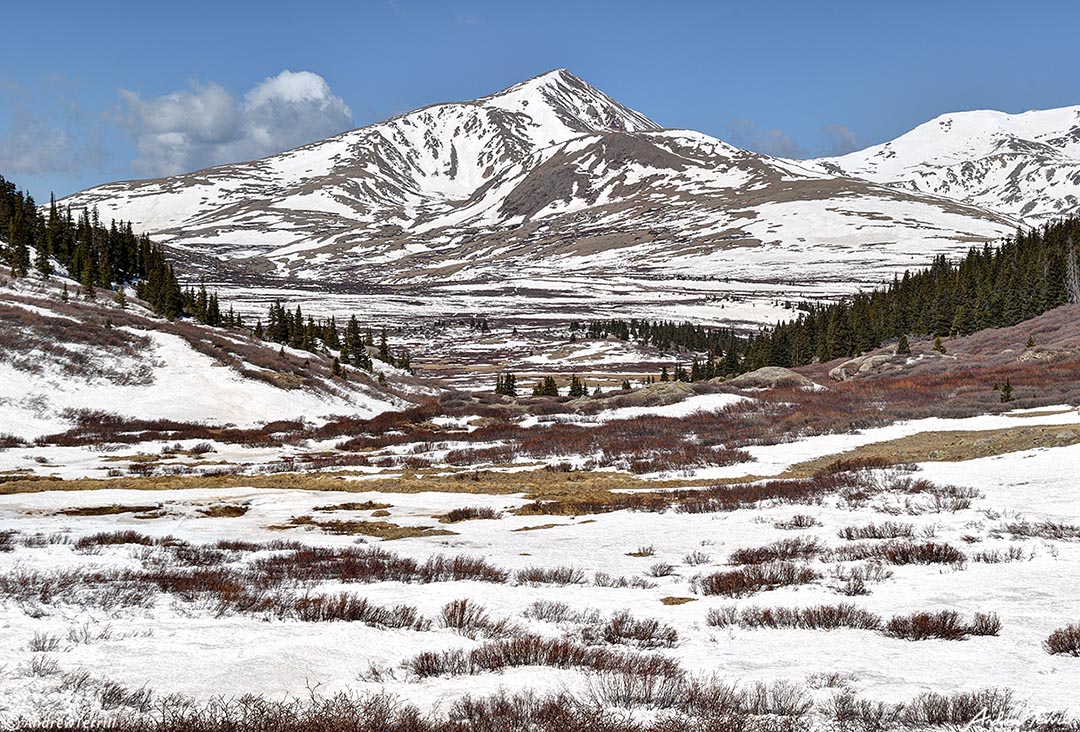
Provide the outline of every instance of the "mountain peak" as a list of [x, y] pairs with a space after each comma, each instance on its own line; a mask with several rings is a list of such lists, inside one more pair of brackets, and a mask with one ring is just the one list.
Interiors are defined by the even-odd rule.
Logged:
[[564, 68], [558, 68], [528, 79], [477, 101], [484, 104], [526, 114], [534, 118], [543, 113], [537, 107], [550, 109], [556, 119], [575, 132], [584, 133], [603, 131], [616, 131], [631, 132], [660, 130], [660, 126], [640, 113], [620, 103]]

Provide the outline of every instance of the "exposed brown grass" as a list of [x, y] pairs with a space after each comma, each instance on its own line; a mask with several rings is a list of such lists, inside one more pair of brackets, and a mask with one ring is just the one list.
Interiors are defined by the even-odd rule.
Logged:
[[76, 507], [62, 510], [57, 512], [60, 515], [83, 517], [92, 517], [130, 513], [144, 513], [156, 511], [160, 509], [162, 505], [133, 505], [129, 506], [114, 504], [109, 506], [85, 507]]
[[213, 504], [213, 505], [199, 509], [199, 513], [203, 516], [209, 518], [235, 518], [245, 516], [251, 507], [240, 504]]
[[301, 516], [291, 519], [288, 524], [269, 527], [281, 530], [297, 527], [313, 527], [330, 534], [343, 535], [359, 535], [375, 537], [384, 540], [392, 540], [406, 538], [455, 535], [452, 531], [428, 527], [402, 526], [391, 522], [354, 520], [345, 521], [329, 520], [319, 521], [310, 516]]
[[1061, 447], [1080, 443], [1080, 431], [1073, 425], [1064, 424], [1059, 426], [1021, 426], [992, 430], [925, 432], [910, 436], [861, 446], [841, 454], [820, 458], [791, 466], [790, 473], [811, 472], [838, 459], [882, 459], [897, 464], [917, 462], [956, 462], [1046, 447]]
[[677, 606], [696, 601], [698, 598], [688, 597], [666, 596], [660, 599], [661, 604], [668, 606]]
[[362, 502], [347, 502], [338, 504], [319, 506], [313, 508], [312, 510], [323, 512], [342, 511], [376, 511], [391, 508], [392, 504], [370, 501]]

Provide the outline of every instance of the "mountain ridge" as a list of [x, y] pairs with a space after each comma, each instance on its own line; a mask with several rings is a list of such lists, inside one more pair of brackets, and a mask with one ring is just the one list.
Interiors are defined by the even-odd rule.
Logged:
[[[764, 277], [772, 269], [789, 274], [822, 259], [821, 277], [842, 269], [916, 264], [934, 254], [996, 239], [1012, 230], [1014, 219], [945, 198], [834, 174], [818, 163], [774, 158], [743, 150], [699, 132], [665, 129], [563, 69], [555, 69], [476, 100], [436, 104], [260, 160], [219, 166], [168, 178], [105, 184], [64, 199], [74, 208], [98, 206], [103, 216], [131, 220], [208, 272], [304, 280], [422, 281], [426, 279], [487, 279], [525, 272], [718, 276], [727, 268], [751, 265]], [[864, 256], [875, 249], [888, 254], [877, 264]], [[815, 239], [826, 243], [816, 256], [811, 250]]]
[[889, 141], [841, 156], [820, 158], [809, 162], [825, 171], [945, 196], [1004, 214], [1032, 226], [1080, 211], [1080, 105], [1012, 114], [993, 110], [975, 110], [942, 114]]

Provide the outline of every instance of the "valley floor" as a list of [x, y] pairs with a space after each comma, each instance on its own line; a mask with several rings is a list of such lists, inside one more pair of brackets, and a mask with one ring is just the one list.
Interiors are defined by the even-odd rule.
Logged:
[[[1079, 715], [1080, 664], [1073, 657], [1049, 654], [1043, 644], [1054, 630], [1079, 621], [1074, 602], [1080, 590], [1080, 518], [1071, 466], [1080, 466], [1080, 445], [1069, 444], [958, 462], [921, 462], [915, 467], [858, 469], [845, 487], [702, 512], [623, 510], [576, 516], [530, 514], [523, 494], [365, 491], [362, 480], [341, 491], [246, 489], [44, 491], [0, 496], [0, 524], [7, 530], [0, 554], [0, 716], [71, 717], [149, 709], [149, 699], [178, 694], [200, 700], [257, 693], [270, 698], [328, 696], [340, 691], [389, 693], [427, 709], [445, 708], [462, 696], [511, 691], [570, 692], [651, 720], [665, 705], [660, 697], [615, 698], [611, 670], [513, 660], [495, 669], [466, 664], [443, 652], [471, 653], [528, 636], [627, 655], [671, 658], [685, 678], [712, 676], [743, 688], [786, 680], [824, 716], [838, 694], [901, 704], [928, 692], [954, 694], [987, 689], [1013, 690], [1012, 716], [1063, 710]], [[746, 609], [850, 605], [879, 617], [880, 626], [830, 629], [748, 627]], [[996, 635], [961, 634], [961, 639], [902, 640], [886, 632], [894, 615], [956, 611], [962, 624], [992, 612], [1002, 624]], [[711, 594], [710, 576], [791, 562], [810, 571], [798, 584], [755, 588], [743, 594]], [[486, 569], [447, 573], [404, 570], [382, 574], [343, 570], [346, 564], [397, 561], [422, 569], [436, 556], [475, 558]], [[866, 439], [855, 434], [786, 445], [790, 462], [853, 447]], [[331, 611], [311, 612], [310, 599], [344, 592], [375, 607], [338, 620]], [[951, 548], [940, 557], [910, 564], [871, 549], [897, 543]], [[1076, 412], [1050, 409], [1021, 420], [1061, 431], [1078, 422]], [[364, 530], [381, 519], [419, 535], [383, 541]], [[623, 634], [610, 621], [622, 612], [657, 625]], [[464, 507], [492, 517], [449, 522], [439, 518]], [[463, 599], [474, 612], [466, 623], [446, 607]], [[741, 550], [772, 546], [765, 563]], [[860, 540], [850, 531], [871, 525], [880, 527]], [[985, 430], [1011, 417], [981, 418]], [[862, 595], [851, 588], [855, 576], [866, 578]], [[936, 489], [913, 489], [912, 480], [928, 480]], [[262, 602], [235, 598], [250, 588]]]

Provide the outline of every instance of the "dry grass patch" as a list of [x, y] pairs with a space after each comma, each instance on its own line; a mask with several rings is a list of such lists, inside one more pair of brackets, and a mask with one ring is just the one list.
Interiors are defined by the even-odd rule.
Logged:
[[382, 503], [371, 501], [365, 501], [363, 502], [347, 502], [338, 504], [321, 506], [314, 507], [312, 510], [323, 512], [342, 511], [377, 511], [391, 508], [393, 504]]
[[522, 532], [542, 530], [550, 529], [565, 526], [571, 526], [576, 524], [567, 523], [565, 524], [551, 523], [539, 525], [527, 526], [511, 530], [514, 532]]
[[[49, 477], [11, 475], [0, 478], [0, 495], [40, 492], [47, 490], [82, 491], [104, 489], [135, 490], [164, 490], [241, 488], [346, 492], [416, 493], [425, 492], [502, 495], [523, 494], [535, 500], [559, 501], [568, 515], [578, 508], [585, 514], [591, 504], [618, 504], [627, 495], [614, 492], [627, 489], [637, 491], [632, 495], [659, 499], [664, 497], [661, 491], [692, 486], [716, 485], [720, 481], [710, 480], [647, 481], [625, 473], [607, 472], [600, 473], [582, 472], [564, 473], [539, 470], [510, 473], [494, 471], [440, 469], [438, 474], [405, 473], [371, 479], [369, 475], [344, 471], [317, 473], [281, 473], [262, 475], [243, 475], [225, 474], [201, 475], [125, 476], [105, 479], [91, 478], [65, 480]], [[517, 513], [529, 514], [526, 506]]]
[[251, 507], [240, 504], [216, 504], [199, 509], [199, 513], [203, 516], [209, 518], [233, 518], [245, 516]]
[[688, 597], [668, 596], [660, 599], [661, 603], [666, 606], [677, 606], [696, 601], [698, 598]]
[[318, 521], [310, 516], [300, 516], [290, 520], [288, 524], [268, 527], [277, 530], [285, 530], [298, 527], [313, 527], [330, 534], [341, 535], [358, 535], [369, 536], [385, 540], [408, 538], [453, 535], [457, 532], [426, 527], [402, 526], [391, 522], [379, 521], [338, 521], [334, 520]]
[[889, 464], [898, 464], [924, 462], [952, 462], [963, 461], [1044, 447], [1061, 447], [1080, 443], [1080, 431], [1074, 424], [1035, 427], [1024, 426], [990, 430], [925, 432], [905, 437], [861, 446], [845, 453], [819, 458], [792, 466], [789, 472], [796, 474], [812, 472], [838, 460], [869, 459], [881, 460]]
[[61, 515], [79, 517], [92, 517], [123, 514], [130, 513], [148, 513], [161, 511], [162, 505], [139, 505], [127, 506], [115, 504], [108, 506], [86, 507], [76, 507], [62, 510], [57, 512], [56, 515]]

